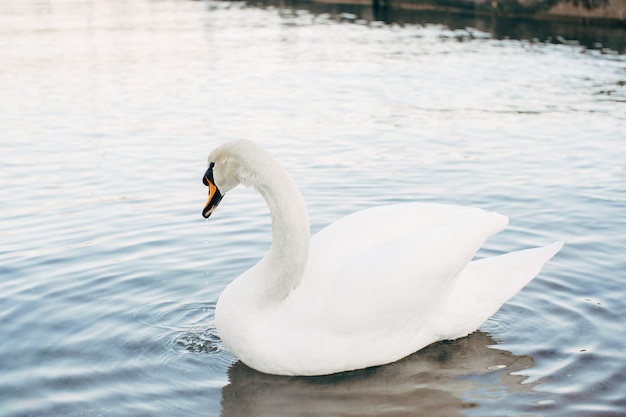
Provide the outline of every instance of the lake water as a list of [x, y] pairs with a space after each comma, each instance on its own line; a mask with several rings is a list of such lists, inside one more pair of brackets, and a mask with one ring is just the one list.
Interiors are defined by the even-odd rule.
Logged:
[[[474, 25], [404, 24], [375, 20], [367, 9], [328, 7], [339, 14], [243, 3], [128, 0], [3, 0], [0, 9], [0, 416], [609, 416], [626, 415], [626, 59], [609, 40], [578, 47], [558, 33], [518, 39]], [[564, 239], [566, 246], [533, 281], [475, 333], [460, 340], [436, 344], [395, 364], [341, 375], [316, 378], [288, 378], [262, 375], [237, 362], [223, 347], [213, 325], [214, 305], [223, 287], [261, 258], [270, 245], [270, 221], [262, 198], [243, 188], [229, 193], [208, 223], [200, 215], [207, 193], [201, 181], [208, 152], [222, 142], [244, 136], [265, 145], [296, 179], [308, 204], [313, 232], [350, 212], [375, 205], [417, 200], [480, 206], [510, 215], [510, 227], [487, 243], [479, 257]]]

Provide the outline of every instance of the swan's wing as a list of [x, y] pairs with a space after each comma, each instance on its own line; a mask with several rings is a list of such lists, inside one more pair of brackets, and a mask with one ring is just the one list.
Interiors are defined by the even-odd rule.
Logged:
[[[279, 335], [289, 334], [275, 349], [272, 354], [290, 356], [289, 352], [304, 351], [303, 357], [316, 358], [320, 363], [313, 366], [335, 367], [334, 359], [340, 362], [343, 369], [355, 369], [397, 360], [422, 347], [415, 344], [419, 331], [445, 300], [454, 286], [455, 279], [470, 261], [474, 254], [488, 237], [502, 229], [509, 221], [505, 216], [480, 210], [438, 227], [426, 228], [376, 245], [372, 242], [366, 245], [356, 241], [352, 251], [342, 248], [339, 258], [332, 248], [318, 247], [307, 268], [307, 277], [282, 305], [279, 312], [264, 331], [268, 341]], [[335, 259], [330, 263], [322, 260]]]
[[[309, 264], [314, 266], [316, 273], [311, 273], [304, 277], [302, 281], [313, 280], [318, 281], [318, 285], [332, 285], [323, 281], [342, 279], [336, 272], [346, 264], [346, 259], [365, 253], [369, 250], [379, 251], [377, 257], [381, 257], [380, 248], [387, 244], [392, 244], [399, 241], [405, 237], [413, 236], [418, 238], [424, 230], [433, 230], [453, 223], [461, 219], [486, 213], [483, 209], [455, 205], [426, 203], [405, 203], [401, 204], [374, 207], [356, 212], [334, 222], [316, 234], [311, 240], [309, 259]], [[415, 256], [415, 251], [410, 257]]]
[[439, 227], [418, 231], [378, 245], [367, 247], [345, 255], [336, 271], [332, 272], [333, 280], [319, 290], [325, 293], [327, 305], [323, 312], [339, 333], [346, 332], [363, 327], [379, 327], [383, 333], [395, 326], [399, 328], [420, 328], [434, 310], [438, 308], [452, 289], [458, 276], [466, 267], [486, 239], [503, 229], [508, 221], [507, 217], [494, 213], [482, 212]]

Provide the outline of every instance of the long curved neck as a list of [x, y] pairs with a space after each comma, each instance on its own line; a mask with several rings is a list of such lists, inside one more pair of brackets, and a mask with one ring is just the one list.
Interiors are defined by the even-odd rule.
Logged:
[[269, 251], [256, 267], [261, 269], [255, 277], [257, 288], [260, 292], [260, 296], [268, 303], [276, 303], [286, 298], [293, 289], [297, 287], [300, 282], [308, 258], [310, 237], [310, 226], [306, 206], [297, 186], [284, 169], [266, 152], [262, 151], [256, 155], [257, 161], [248, 170], [248, 175], [243, 175], [241, 179], [242, 184], [256, 189], [262, 196], [268, 205], [272, 220], [272, 243]]

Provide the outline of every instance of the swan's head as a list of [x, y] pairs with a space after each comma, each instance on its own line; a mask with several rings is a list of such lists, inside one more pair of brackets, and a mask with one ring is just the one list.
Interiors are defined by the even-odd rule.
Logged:
[[203, 177], [203, 182], [208, 188], [208, 199], [202, 211], [203, 217], [207, 218], [213, 213], [223, 197], [227, 192], [234, 188], [242, 182], [246, 185], [248, 176], [243, 167], [250, 164], [250, 155], [255, 146], [249, 141], [243, 140], [227, 143], [215, 149], [208, 157], [208, 168]]

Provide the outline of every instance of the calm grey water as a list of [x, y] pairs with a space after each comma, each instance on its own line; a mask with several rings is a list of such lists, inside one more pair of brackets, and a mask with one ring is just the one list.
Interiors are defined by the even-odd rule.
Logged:
[[[458, 416], [605, 416], [626, 415], [626, 58], [606, 50], [525, 40], [499, 39], [475, 28], [455, 29], [436, 24], [396, 25], [274, 7], [248, 7], [241, 3], [128, 0], [3, 0], [0, 13], [0, 416]], [[479, 257], [564, 239], [567, 245], [540, 275], [477, 332], [464, 339], [434, 345], [396, 364], [357, 372], [322, 378], [287, 378], [262, 375], [240, 364], [222, 347], [212, 323], [215, 301], [226, 284], [257, 261], [269, 247], [270, 222], [262, 199], [246, 189], [230, 192], [208, 224], [199, 216], [207, 194], [201, 180], [209, 150], [222, 142], [242, 136], [259, 141], [279, 159], [298, 182], [308, 204], [313, 231], [353, 211], [375, 205], [415, 200], [475, 205], [510, 215], [510, 228], [487, 243]]]

